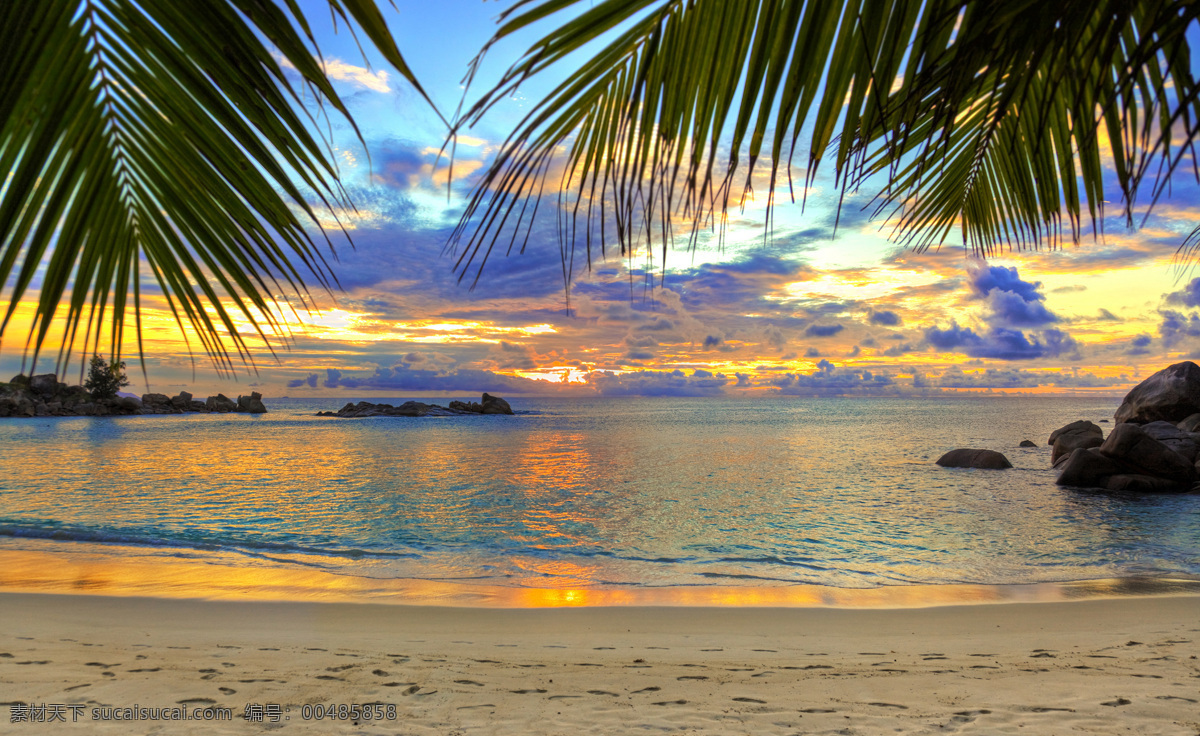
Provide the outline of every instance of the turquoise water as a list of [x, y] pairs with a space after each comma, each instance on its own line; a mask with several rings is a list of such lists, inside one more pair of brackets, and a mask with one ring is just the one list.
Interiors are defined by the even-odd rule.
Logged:
[[[211, 560], [284, 570], [315, 570], [349, 580], [416, 580], [536, 588], [636, 589], [649, 587], [818, 585], [846, 588], [965, 583], [999, 585], [1149, 576], [1200, 576], [1200, 494], [1135, 497], [1056, 487], [1045, 440], [1051, 430], [1075, 419], [1110, 419], [1118, 400], [1092, 397], [957, 397], [933, 399], [512, 399], [517, 416], [344, 419], [312, 416], [360, 397], [317, 400], [267, 399], [270, 414], [31, 419], [0, 421], [0, 553], [34, 549], [71, 557], [111, 549], [145, 558]], [[932, 461], [953, 447], [984, 447], [1004, 451], [1016, 468], [1005, 471], [942, 469]], [[1039, 443], [1033, 450], [1016, 447], [1023, 438]]]

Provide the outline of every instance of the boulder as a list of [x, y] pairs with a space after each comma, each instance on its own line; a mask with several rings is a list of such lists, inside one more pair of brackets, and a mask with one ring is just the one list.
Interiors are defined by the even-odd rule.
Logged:
[[211, 412], [231, 412], [237, 410], [237, 404], [222, 393], [217, 395], [208, 397], [205, 403], [207, 410]]
[[34, 376], [29, 379], [29, 389], [36, 395], [44, 398], [53, 396], [58, 392], [59, 384], [56, 374], [43, 374]]
[[448, 403], [448, 407], [450, 410], [470, 413], [483, 413], [483, 406], [477, 402], [464, 402], [455, 400]]
[[1192, 483], [1196, 478], [1196, 468], [1186, 458], [1150, 436], [1141, 426], [1130, 423], [1117, 425], [1100, 447], [1100, 452], [1134, 469], [1138, 473], [1167, 479], [1176, 483]]
[[9, 383], [16, 387], [28, 387], [30, 382], [30, 378], [22, 374], [18, 374], [12, 378]]
[[172, 403], [170, 397], [159, 393], [148, 393], [142, 395], [141, 399], [143, 412], [147, 414], [172, 414], [181, 412]]
[[143, 405], [141, 401], [135, 397], [119, 396], [114, 401], [115, 404], [127, 413], [132, 414], [137, 414], [142, 412]]
[[1096, 448], [1079, 448], [1071, 452], [1061, 465], [1061, 470], [1056, 481], [1057, 485], [1101, 488], [1106, 487], [1109, 477], [1128, 472], [1128, 468], [1118, 461], [1103, 454]]
[[1187, 491], [1191, 484], [1183, 484], [1159, 477], [1140, 474], [1118, 474], [1108, 478], [1105, 486], [1106, 490], [1115, 491], [1146, 493], [1155, 493]]
[[192, 398], [192, 394], [182, 390], [177, 396], [171, 397], [170, 402], [173, 406], [181, 412], [189, 411]]
[[481, 400], [483, 414], [503, 414], [512, 415], [514, 413], [507, 401], [499, 397], [492, 396], [487, 393], [483, 393]]
[[1101, 446], [1103, 439], [1103, 430], [1097, 425], [1087, 420], [1080, 420], [1071, 423], [1052, 432], [1047, 443], [1053, 446], [1052, 463], [1060, 458], [1069, 454], [1076, 449]]
[[1176, 425], [1178, 428], [1186, 432], [1195, 432], [1200, 431], [1200, 411], [1187, 417]]
[[1033, 448], [1037, 447], [1036, 443], [1035, 443], [1027, 439], [1020, 442], [1019, 447], [1024, 448]]
[[239, 396], [237, 400], [237, 411], [257, 414], [266, 413], [267, 410], [261, 399], [263, 398], [259, 392], [252, 392], [250, 396]]
[[1200, 412], [1200, 366], [1190, 360], [1170, 366], [1154, 374], [1133, 388], [1126, 396], [1113, 417], [1117, 424], [1129, 422], [1142, 424], [1160, 420], [1176, 423]]
[[936, 464], [945, 467], [991, 469], [1004, 469], [1013, 467], [1010, 461], [1002, 454], [993, 450], [960, 448], [948, 452], [937, 460]]
[[1169, 422], [1163, 421], [1157, 421], [1142, 425], [1142, 429], [1151, 437], [1178, 453], [1194, 464], [1200, 451], [1200, 446], [1190, 432], [1185, 432]]

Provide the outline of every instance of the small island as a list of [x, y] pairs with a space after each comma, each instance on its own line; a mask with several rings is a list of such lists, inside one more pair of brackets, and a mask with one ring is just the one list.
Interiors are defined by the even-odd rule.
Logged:
[[259, 414], [267, 412], [260, 393], [254, 391], [248, 396], [239, 396], [234, 400], [220, 393], [201, 401], [185, 390], [173, 397], [158, 393], [146, 393], [140, 398], [127, 395], [97, 396], [82, 385], [72, 386], [59, 381], [56, 374], [43, 374], [30, 377], [21, 374], [14, 377], [7, 383], [0, 383], [0, 418], [90, 416], [122, 416], [129, 415], [203, 413], [244, 413]]
[[451, 401], [446, 407], [435, 404], [427, 404], [415, 401], [408, 401], [398, 406], [387, 404], [376, 404], [368, 402], [348, 403], [337, 412], [326, 411], [318, 412], [317, 416], [356, 418], [384, 416], [403, 416], [412, 417], [437, 416], [514, 414], [508, 402], [502, 398], [483, 393], [480, 402]]

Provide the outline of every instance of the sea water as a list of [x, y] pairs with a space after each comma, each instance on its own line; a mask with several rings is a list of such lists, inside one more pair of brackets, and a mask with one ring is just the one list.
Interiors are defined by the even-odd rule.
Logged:
[[[941, 398], [730, 398], [511, 399], [516, 416], [335, 418], [314, 416], [360, 397], [267, 400], [269, 413], [0, 420], [0, 587], [36, 590], [47, 569], [73, 571], [82, 560], [104, 560], [67, 587], [105, 588], [104, 580], [157, 579], [151, 571], [188, 563], [187, 588], [206, 575], [234, 579], [246, 590], [291, 572], [315, 586], [384, 595], [395, 580], [482, 588], [598, 591], [772, 589], [803, 584], [831, 590], [964, 584], [999, 586], [1104, 579], [1200, 579], [1200, 494], [1126, 495], [1056, 486], [1046, 439], [1052, 430], [1076, 419], [1110, 420], [1119, 400], [1113, 397], [958, 396]], [[940, 468], [934, 460], [955, 447], [991, 448], [1007, 455], [1015, 468], [1001, 471]], [[34, 569], [4, 564], [31, 554], [44, 562]], [[136, 568], [124, 577], [113, 571], [126, 562]]]

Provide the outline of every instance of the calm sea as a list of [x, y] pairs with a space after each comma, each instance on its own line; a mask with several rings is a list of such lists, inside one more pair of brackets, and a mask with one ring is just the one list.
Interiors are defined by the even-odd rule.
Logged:
[[[1129, 496], [1056, 487], [1045, 441], [1050, 431], [1074, 419], [1110, 420], [1118, 401], [1109, 397], [953, 397], [934, 399], [513, 399], [516, 416], [344, 419], [313, 416], [351, 399], [267, 399], [270, 414], [5, 420], [0, 423], [0, 565], [0, 587], [38, 589], [40, 575], [81, 589], [179, 587], [185, 592], [216, 580], [248, 590], [292, 576], [299, 587], [356, 590], [368, 598], [425, 583], [484, 588], [602, 591], [768, 588], [804, 584], [832, 589], [961, 584], [1007, 585], [1120, 578], [1200, 578], [1200, 494]], [[1005, 471], [943, 469], [933, 460], [952, 447], [987, 447], [1005, 452], [1016, 468]], [[1038, 448], [1019, 449], [1022, 439], [1034, 440]]]

